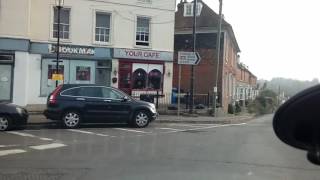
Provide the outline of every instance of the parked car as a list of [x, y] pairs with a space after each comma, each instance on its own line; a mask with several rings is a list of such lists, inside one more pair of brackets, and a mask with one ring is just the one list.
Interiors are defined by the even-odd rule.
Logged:
[[47, 103], [47, 108], [44, 112], [44, 114], [48, 119], [61, 121], [63, 126], [67, 128], [78, 128], [83, 123], [129, 123], [129, 124], [139, 128], [146, 127], [151, 121], [155, 120], [157, 116], [157, 112], [154, 104], [142, 101], [136, 100], [120, 90], [115, 88], [95, 85], [64, 84], [59, 86], [48, 96]]
[[29, 114], [28, 114], [27, 110], [21, 107], [11, 103], [5, 102], [0, 102], [0, 131], [4, 131], [9, 130], [15, 128], [22, 128], [26, 126]]

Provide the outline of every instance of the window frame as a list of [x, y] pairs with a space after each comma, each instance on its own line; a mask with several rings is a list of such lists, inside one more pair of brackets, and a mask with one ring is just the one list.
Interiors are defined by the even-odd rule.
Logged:
[[[113, 35], [114, 19], [113, 21], [114, 16], [112, 11], [101, 10], [99, 9], [95, 9], [93, 10], [92, 25], [92, 43], [95, 45], [102, 45], [109, 46], [113, 44]], [[96, 28], [96, 17], [97, 13], [106, 14], [110, 15], [110, 20], [109, 37], [109, 41], [107, 42], [100, 41], [96, 41], [95, 37], [96, 33], [95, 34]]]
[[[66, 39], [60, 37], [60, 41], [63, 42], [71, 43], [72, 39], [72, 28], [73, 16], [72, 12], [73, 14], [72, 7], [70, 6], [63, 6], [63, 9], [68, 9], [69, 11], [69, 37], [70, 38]], [[53, 36], [54, 20], [54, 8], [56, 8], [55, 4], [50, 6], [51, 11], [51, 15], [49, 27], [49, 41], [54, 41], [56, 42], [58, 38], [56, 38]]]
[[[152, 18], [151, 16], [141, 15], [136, 15], [136, 19], [134, 24], [135, 28], [134, 33], [134, 47], [142, 48], [147, 49], [151, 49], [152, 45], [152, 25], [151, 27], [152, 23]], [[149, 19], [149, 39], [148, 44], [149, 42], [148, 46], [141, 45], [137, 45], [138, 40], [137, 42], [136, 38], [137, 34], [138, 22], [138, 18], [145, 18]]]
[[[184, 9], [183, 16], [186, 17], [193, 17], [193, 2], [189, 2], [184, 4]], [[203, 5], [201, 2], [197, 2], [196, 12], [196, 16], [200, 16], [202, 11]], [[187, 13], [187, 9], [188, 7], [186, 6], [190, 6], [190, 14]]]

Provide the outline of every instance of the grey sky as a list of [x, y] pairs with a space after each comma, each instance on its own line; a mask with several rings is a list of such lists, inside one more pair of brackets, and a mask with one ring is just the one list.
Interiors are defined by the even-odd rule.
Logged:
[[[273, 77], [283, 77], [304, 80], [310, 80], [314, 78], [320, 78], [319, 46], [320, 38], [320, 20], [319, 22], [320, 13], [319, 9], [320, 5], [320, 1], [314, 0], [236, 0], [223, 0], [223, 12], [227, 21], [233, 26], [241, 51], [241, 61], [245, 63], [253, 73], [257, 75], [259, 79], [270, 79]], [[207, 4], [218, 13], [218, 0], [202, 0]]]

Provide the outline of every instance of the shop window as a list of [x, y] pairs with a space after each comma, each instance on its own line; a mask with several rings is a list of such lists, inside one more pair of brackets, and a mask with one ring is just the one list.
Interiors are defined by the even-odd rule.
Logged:
[[[60, 11], [60, 38], [63, 39], [69, 39], [70, 31], [70, 9], [66, 8], [62, 8]], [[54, 9], [54, 13], [53, 30], [53, 38], [58, 38], [58, 10], [55, 6]]]
[[91, 72], [91, 68], [86, 66], [77, 66], [76, 69], [76, 80], [79, 81], [89, 81], [91, 80], [90, 76]]
[[110, 24], [111, 14], [98, 12], [96, 14], [96, 19], [95, 36], [95, 41], [98, 42], [110, 42]]
[[150, 18], [146, 17], [137, 17], [136, 37], [136, 45], [143, 46], [149, 46], [150, 44]]
[[[55, 74], [57, 72], [56, 67], [56, 65], [48, 65], [48, 74], [47, 79], [50, 80], [52, 79], [52, 74]], [[56, 74], [60, 74], [64, 75], [64, 65], [59, 65], [58, 69], [58, 73]]]
[[161, 72], [159, 70], [155, 69], [151, 71], [150, 71], [148, 75], [148, 88], [155, 89], [159, 89], [161, 88], [162, 76]]
[[136, 70], [135, 70], [133, 74], [133, 88], [136, 89], [145, 89], [146, 87], [147, 75], [146, 71], [140, 68]]

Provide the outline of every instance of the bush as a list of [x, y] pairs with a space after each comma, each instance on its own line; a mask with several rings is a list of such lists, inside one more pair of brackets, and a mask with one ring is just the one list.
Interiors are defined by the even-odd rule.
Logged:
[[276, 93], [270, 90], [265, 90], [260, 93], [260, 94], [256, 99], [248, 104], [248, 112], [250, 113], [254, 113], [258, 115], [261, 115], [271, 113], [275, 110], [276, 106]]
[[235, 113], [237, 114], [241, 112], [242, 110], [240, 104], [240, 102], [236, 102], [235, 105]]

